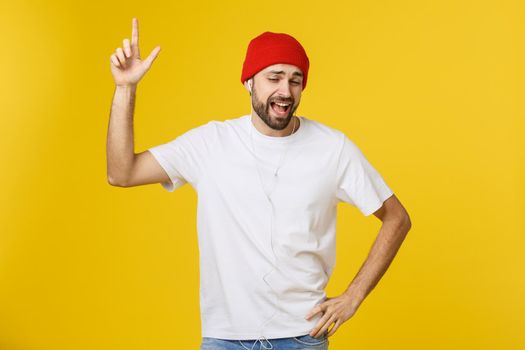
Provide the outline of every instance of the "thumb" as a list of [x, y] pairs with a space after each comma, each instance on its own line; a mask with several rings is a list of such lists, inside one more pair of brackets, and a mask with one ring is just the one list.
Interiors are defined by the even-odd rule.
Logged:
[[152, 51], [147, 58], [143, 61], [146, 68], [147, 69], [149, 69], [154, 61], [158, 55], [158, 54], [160, 51], [160, 46], [157, 46], [156, 48], [152, 50]]

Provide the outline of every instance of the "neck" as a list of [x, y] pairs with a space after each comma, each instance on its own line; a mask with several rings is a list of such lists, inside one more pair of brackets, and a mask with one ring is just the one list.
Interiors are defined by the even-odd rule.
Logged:
[[256, 114], [252, 113], [251, 117], [251, 121], [255, 128], [261, 133], [267, 136], [278, 137], [288, 136], [297, 131], [300, 125], [298, 118], [299, 117], [293, 116], [290, 120], [287, 127], [281, 130], [276, 130], [271, 128]]

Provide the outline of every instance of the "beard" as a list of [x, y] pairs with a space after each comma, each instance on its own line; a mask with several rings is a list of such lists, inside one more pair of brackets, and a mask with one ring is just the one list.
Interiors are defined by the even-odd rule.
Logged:
[[[285, 129], [288, 125], [292, 117], [298, 106], [299, 105], [294, 105], [294, 102], [293, 98], [289, 98], [285, 99], [281, 98], [273, 98], [269, 97], [265, 103], [259, 100], [256, 92], [255, 85], [252, 88], [252, 105], [256, 113], [264, 122], [267, 126], [275, 130], [281, 130]], [[285, 117], [278, 117], [270, 115], [271, 102], [291, 102], [290, 109], [288, 113]]]

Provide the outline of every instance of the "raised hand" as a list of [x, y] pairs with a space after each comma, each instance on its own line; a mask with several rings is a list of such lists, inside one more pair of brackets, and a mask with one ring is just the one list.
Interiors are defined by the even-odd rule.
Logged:
[[132, 19], [132, 29], [131, 46], [129, 39], [125, 38], [123, 41], [123, 48], [119, 47], [116, 49], [115, 53], [111, 55], [110, 60], [111, 71], [116, 85], [127, 86], [136, 85], [149, 69], [160, 51], [160, 46], [155, 47], [145, 60], [140, 60], [138, 25], [138, 20], [135, 18]]

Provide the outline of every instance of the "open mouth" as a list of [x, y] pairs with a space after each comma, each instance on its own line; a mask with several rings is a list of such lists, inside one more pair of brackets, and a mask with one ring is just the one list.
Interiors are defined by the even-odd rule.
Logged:
[[282, 116], [286, 116], [288, 113], [291, 107], [291, 103], [289, 102], [281, 103], [283, 102], [271, 102], [270, 105], [272, 109], [277, 115]]

